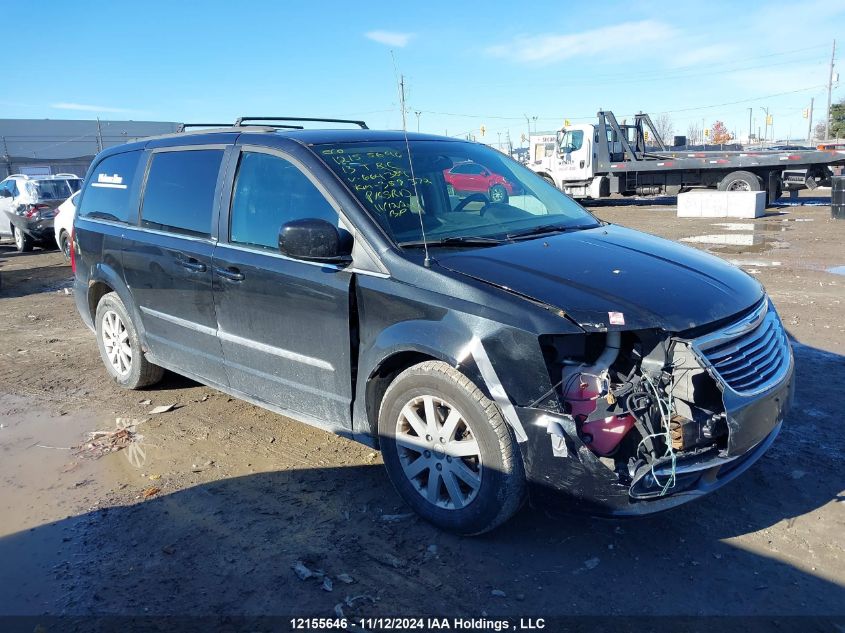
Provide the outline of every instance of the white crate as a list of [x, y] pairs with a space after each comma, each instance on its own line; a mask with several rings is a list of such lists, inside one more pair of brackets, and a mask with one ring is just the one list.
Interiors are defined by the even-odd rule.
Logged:
[[678, 194], [677, 217], [689, 217], [712, 218], [720, 217], [743, 218], [755, 218], [763, 216], [765, 212], [765, 191], [732, 191], [696, 190]]

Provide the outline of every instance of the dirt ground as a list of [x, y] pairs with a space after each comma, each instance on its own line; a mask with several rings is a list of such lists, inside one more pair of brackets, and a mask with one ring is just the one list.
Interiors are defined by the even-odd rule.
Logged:
[[[827, 270], [845, 265], [845, 222], [830, 221], [829, 191], [783, 201], [762, 219], [743, 221], [677, 220], [671, 199], [610, 201], [590, 207], [602, 219], [689, 243], [738, 263], [766, 286], [795, 341], [797, 400], [774, 447], [749, 472], [711, 497], [647, 519], [613, 521], [566, 515], [565, 508], [526, 508], [500, 530], [476, 539], [445, 534], [410, 515], [382, 471], [380, 455], [368, 448], [291, 421], [172, 374], [150, 391], [124, 392], [106, 379], [92, 333], [82, 325], [69, 290], [71, 272], [58, 252], [17, 253], [7, 239], [0, 248], [0, 614], [117, 614], [364, 615], [435, 614], [538, 616], [597, 614], [844, 615], [845, 599], [845, 430], [839, 397], [845, 390], [845, 276]], [[135, 430], [131, 447], [97, 458], [72, 450], [94, 431], [114, 431], [126, 425]], [[157, 405], [177, 405], [170, 413], [150, 414]]]

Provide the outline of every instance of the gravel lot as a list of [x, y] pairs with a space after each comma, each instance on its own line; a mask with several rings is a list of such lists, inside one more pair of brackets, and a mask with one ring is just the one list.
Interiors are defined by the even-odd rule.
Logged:
[[[838, 396], [845, 392], [845, 276], [827, 270], [845, 264], [845, 222], [831, 222], [828, 191], [786, 200], [756, 221], [677, 220], [671, 199], [610, 201], [590, 207], [602, 219], [678, 240], [736, 262], [764, 282], [794, 339], [798, 378], [797, 401], [775, 445], [761, 461], [732, 485], [698, 502], [646, 520], [610, 521], [567, 515], [559, 508], [527, 508], [501, 529], [477, 539], [446, 535], [409, 515], [383, 473], [380, 456], [368, 448], [294, 422], [171, 374], [162, 385], [144, 392], [123, 392], [106, 379], [92, 334], [82, 325], [69, 290], [71, 271], [57, 251], [18, 255], [8, 239], [0, 245], [0, 556], [0, 614], [262, 614], [333, 615], [338, 607], [347, 615], [447, 614], [480, 615], [667, 614], [842, 615], [845, 610], [845, 433]], [[67, 449], [84, 442], [90, 431], [114, 431], [129, 424], [137, 432], [131, 447], [96, 458]], [[157, 405], [178, 405], [168, 413], [150, 415]]]

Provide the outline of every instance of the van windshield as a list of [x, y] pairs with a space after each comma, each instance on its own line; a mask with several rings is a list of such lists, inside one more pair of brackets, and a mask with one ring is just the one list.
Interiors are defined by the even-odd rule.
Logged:
[[412, 245], [422, 241], [421, 223], [425, 227], [426, 240], [432, 244], [469, 238], [506, 239], [516, 235], [529, 235], [546, 231], [597, 227], [600, 223], [582, 207], [533, 172], [498, 151], [483, 145], [459, 141], [439, 141], [413, 140], [409, 142], [411, 161], [404, 140], [393, 142], [321, 144], [313, 148], [398, 245]]

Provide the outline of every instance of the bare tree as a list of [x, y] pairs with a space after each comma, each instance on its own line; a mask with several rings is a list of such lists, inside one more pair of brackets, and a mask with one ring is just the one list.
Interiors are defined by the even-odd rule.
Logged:
[[667, 146], [672, 144], [674, 132], [674, 126], [671, 117], [666, 113], [660, 113], [653, 121], [656, 131]]
[[814, 140], [825, 140], [825, 132], [826, 130], [824, 122], [818, 122], [814, 127]]
[[687, 132], [687, 143], [691, 145], [697, 144], [701, 144], [702, 131], [700, 126], [696, 122], [692, 122], [688, 125]]

